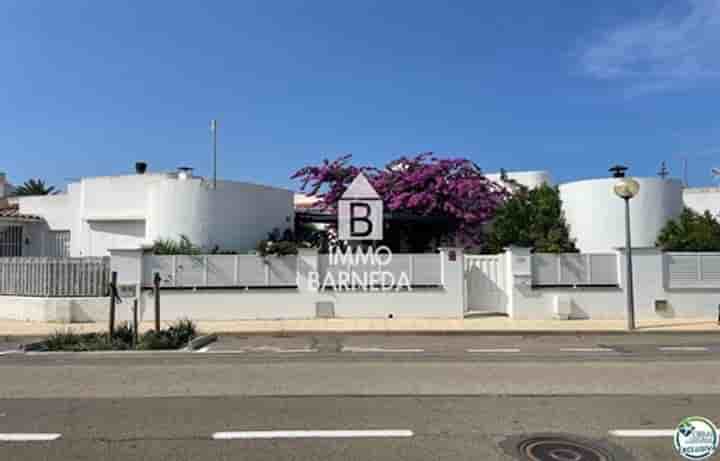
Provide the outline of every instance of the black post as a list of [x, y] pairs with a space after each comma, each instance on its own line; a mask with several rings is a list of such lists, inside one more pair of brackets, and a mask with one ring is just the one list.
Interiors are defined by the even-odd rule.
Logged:
[[138, 332], [139, 328], [138, 319], [138, 302], [136, 298], [133, 303], [133, 348], [137, 347], [138, 341]]
[[627, 328], [630, 332], [635, 329], [635, 319], [634, 296], [633, 278], [632, 257], [631, 242], [630, 219], [629, 197], [624, 199], [625, 203], [626, 244], [626, 279], [627, 301]]
[[718, 306], [718, 323], [720, 326], [720, 303]]
[[160, 332], [160, 283], [161, 279], [160, 274], [156, 272], [153, 280], [154, 286], [155, 315], [155, 328], [156, 332]]
[[117, 292], [117, 277], [118, 275], [116, 271], [111, 272], [110, 295], [110, 301], [109, 324], [109, 334], [111, 338], [113, 334], [115, 327], [116, 300], [118, 295]]

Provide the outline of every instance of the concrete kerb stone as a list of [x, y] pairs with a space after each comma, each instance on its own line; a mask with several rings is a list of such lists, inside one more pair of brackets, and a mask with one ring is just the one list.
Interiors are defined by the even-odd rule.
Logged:
[[186, 351], [194, 351], [204, 347], [218, 340], [218, 335], [213, 333], [206, 335], [200, 336], [189, 341], [188, 345], [182, 350]]

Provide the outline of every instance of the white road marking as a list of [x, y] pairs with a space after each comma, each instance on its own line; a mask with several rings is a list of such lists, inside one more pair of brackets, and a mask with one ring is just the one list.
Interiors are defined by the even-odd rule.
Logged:
[[691, 346], [669, 346], [665, 347], [659, 347], [659, 350], [665, 352], [708, 352], [709, 348], [705, 347]]
[[39, 441], [50, 441], [59, 439], [62, 435], [58, 433], [0, 433], [0, 442], [16, 442]]
[[494, 349], [467, 349], [466, 352], [471, 353], [515, 353], [520, 352], [520, 349], [516, 348], [498, 348]]
[[5, 355], [18, 354], [22, 352], [23, 351], [17, 350], [2, 350], [4, 351], [0, 351], [0, 355]]
[[310, 353], [317, 352], [317, 349], [307, 348], [286, 349], [270, 346], [262, 346], [249, 348], [248, 347], [248, 351], [255, 352], [263, 352], [286, 353]]
[[595, 347], [597, 348], [561, 348], [560, 351], [563, 352], [582, 352], [580, 353], [589, 352], [618, 352], [612, 349], [608, 348]]
[[411, 437], [415, 434], [410, 430], [291, 430], [287, 431], [249, 431], [227, 432], [217, 432], [212, 434], [213, 440], [254, 439], [302, 438], [386, 438], [391, 437], [396, 438], [400, 437], [402, 438]]
[[637, 430], [610, 430], [608, 435], [616, 437], [637, 438], [669, 437], [674, 436], [675, 431], [671, 429], [666, 430], [664, 429], [639, 429]]
[[248, 352], [245, 350], [210, 350], [206, 353], [209, 354], [242, 354]]
[[195, 352], [197, 352], [204, 353], [209, 351], [210, 349], [210, 347], [208, 346], [206, 346], [196, 350]]
[[367, 353], [421, 353], [425, 351], [424, 349], [408, 348], [392, 348], [370, 347], [343, 347], [342, 350], [344, 352]]

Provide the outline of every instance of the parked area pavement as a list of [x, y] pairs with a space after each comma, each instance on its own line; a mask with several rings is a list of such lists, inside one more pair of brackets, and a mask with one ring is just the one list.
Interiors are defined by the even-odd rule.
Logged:
[[[477, 318], [455, 319], [343, 319], [273, 320], [217, 321], [197, 321], [199, 330], [206, 333], [271, 334], [314, 332], [321, 333], [354, 333], [358, 334], [377, 333], [446, 333], [450, 334], [477, 333], [493, 333], [500, 334], [553, 332], [562, 333], [625, 333], [626, 323], [622, 320], [515, 320], [502, 316], [489, 316]], [[43, 336], [59, 330], [71, 329], [79, 333], [86, 332], [104, 331], [107, 327], [107, 323], [75, 323], [67, 324], [47, 322], [28, 322], [13, 320], [0, 320], [0, 338], [18, 336]], [[720, 333], [720, 328], [717, 319], [667, 319], [638, 321], [637, 333], [662, 332], [711, 332]], [[155, 323], [151, 321], [141, 323], [141, 330], [153, 329]]]

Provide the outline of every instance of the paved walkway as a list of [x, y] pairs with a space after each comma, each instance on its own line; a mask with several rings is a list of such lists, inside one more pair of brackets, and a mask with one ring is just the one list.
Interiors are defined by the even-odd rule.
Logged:
[[[304, 332], [377, 333], [471, 333], [475, 332], [500, 333], [586, 333], [619, 332], [625, 331], [625, 320], [542, 320], [538, 321], [522, 320], [514, 320], [503, 317], [488, 317], [469, 319], [328, 319], [282, 320], [206, 321], [197, 321], [200, 332], [233, 333], [251, 334], [256, 333], [300, 333]], [[80, 323], [68, 324], [6, 320], [0, 320], [0, 336], [42, 336], [60, 330], [72, 329], [77, 332], [103, 331], [107, 327], [107, 323]], [[720, 332], [720, 327], [715, 319], [664, 319], [640, 321], [637, 332]], [[144, 330], [153, 328], [153, 322], [143, 322], [140, 328]]]

